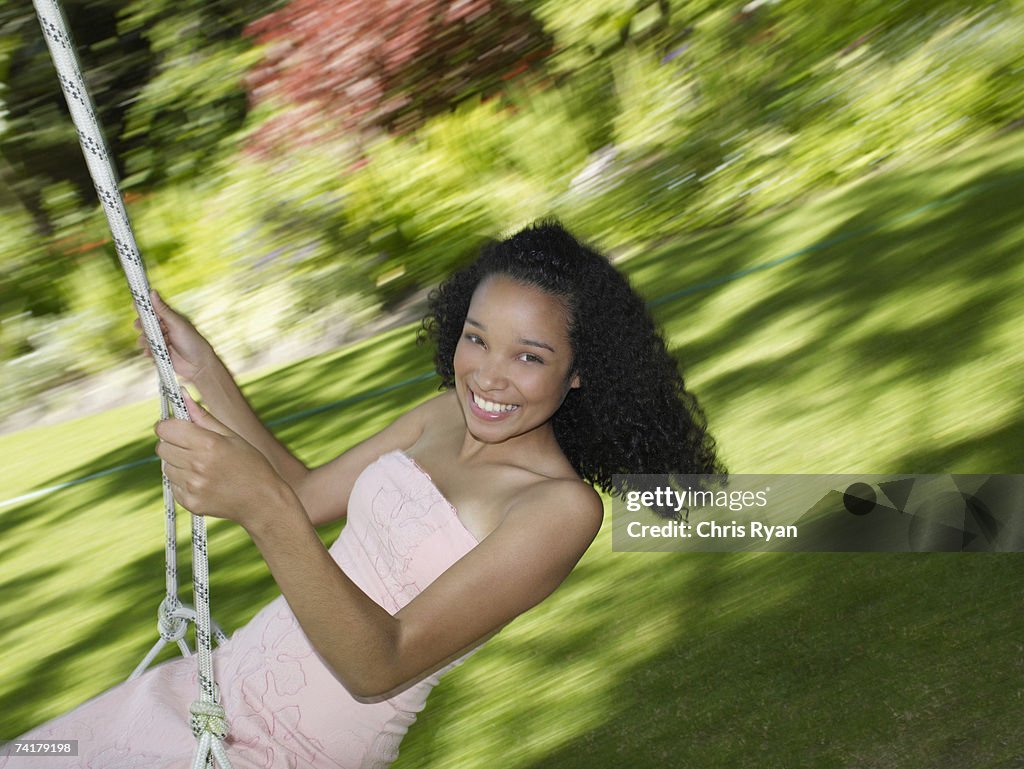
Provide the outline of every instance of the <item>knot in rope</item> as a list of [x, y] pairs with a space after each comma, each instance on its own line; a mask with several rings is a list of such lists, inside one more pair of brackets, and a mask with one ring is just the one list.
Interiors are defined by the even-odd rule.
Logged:
[[228, 733], [228, 725], [223, 707], [218, 704], [197, 700], [190, 705], [191, 727], [194, 736], [199, 737], [204, 733], [208, 733], [221, 740], [225, 739]]
[[187, 630], [187, 619], [180, 615], [176, 614], [177, 608], [170, 609], [166, 597], [160, 604], [158, 608], [158, 631], [161, 638], [168, 643], [176, 642], [184, 638]]

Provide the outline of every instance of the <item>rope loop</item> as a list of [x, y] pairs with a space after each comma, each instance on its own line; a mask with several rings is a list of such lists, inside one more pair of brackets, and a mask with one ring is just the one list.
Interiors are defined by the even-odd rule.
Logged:
[[191, 716], [190, 721], [193, 734], [198, 738], [204, 733], [208, 733], [220, 740], [224, 740], [228, 733], [229, 729], [224, 708], [220, 704], [196, 700], [189, 707]]
[[187, 619], [177, 613], [180, 604], [172, 608], [166, 596], [158, 606], [158, 631], [161, 639], [169, 643], [176, 642], [184, 638], [187, 631]]

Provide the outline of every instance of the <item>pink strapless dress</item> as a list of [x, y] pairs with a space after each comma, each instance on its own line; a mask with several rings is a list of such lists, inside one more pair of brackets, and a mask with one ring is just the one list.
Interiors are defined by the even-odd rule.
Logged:
[[[386, 767], [397, 757], [399, 744], [442, 674], [465, 659], [466, 655], [387, 700], [371, 703], [355, 700], [318, 657], [283, 597], [279, 596], [214, 652], [214, 668], [230, 730], [225, 744], [234, 769], [306, 768], [363, 769]], [[428, 476], [402, 451], [382, 455], [359, 476], [351, 494], [347, 524], [329, 551], [333, 558], [361, 589], [393, 615], [478, 543]], [[60, 717], [28, 733], [20, 739], [78, 740], [78, 757], [0, 757], [0, 769], [86, 768], [91, 769], [180, 769], [190, 767], [196, 744], [188, 724], [188, 705], [197, 697], [196, 660], [181, 658], [162, 663], [134, 681], [123, 683]]]

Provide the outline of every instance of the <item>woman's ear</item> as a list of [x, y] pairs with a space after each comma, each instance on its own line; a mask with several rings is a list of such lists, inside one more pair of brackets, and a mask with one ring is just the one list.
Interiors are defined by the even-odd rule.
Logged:
[[570, 380], [570, 389], [577, 389], [581, 387], [581, 381], [578, 373], [573, 373], [573, 374]]

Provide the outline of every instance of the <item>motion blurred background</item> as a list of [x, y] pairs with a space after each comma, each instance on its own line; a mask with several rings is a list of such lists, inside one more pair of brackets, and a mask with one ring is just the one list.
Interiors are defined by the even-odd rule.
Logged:
[[[1024, 119], [1024, 5], [1019, 2], [710, 2], [698, 0], [548, 0], [208, 2], [68, 0], [66, 9], [154, 284], [196, 318], [237, 366], [274, 349], [280, 360], [322, 340], [335, 345], [436, 282], [489, 238], [542, 216], [555, 216], [615, 255], [628, 255], [686, 233], [729, 225], [895, 166], [908, 167]], [[38, 422], [39, 407], [60, 405], [59, 386], [112, 368], [134, 354], [130, 306], [31, 5], [3, 0], [0, 14], [0, 418], [22, 415], [8, 429]], [[79, 389], [63, 403], [81, 401]]]
[[[1024, 259], [1024, 2], [709, 0], [290, 0], [66, 0], [65, 7], [153, 284], [206, 334], [247, 382], [247, 392], [307, 462], [324, 461], [434, 391], [428, 351], [414, 348], [412, 326], [428, 289], [492, 237], [551, 215], [610, 255], [648, 299], [703, 405], [732, 472], [1019, 472], [1024, 458]], [[1024, 767], [1022, 566], [1018, 554], [758, 556], [612, 554], [606, 530], [565, 587], [450, 676], [403, 748], [402, 767]], [[30, 3], [0, 0], [0, 433], [1, 738], [8, 738], [123, 679], [151, 642], [162, 573], [158, 475], [151, 459], [153, 403], [110, 409], [155, 392], [154, 376], [136, 351], [132, 308]], [[212, 524], [214, 614], [234, 628], [274, 594], [274, 585], [244, 533]], [[104, 549], [116, 521], [117, 549]]]

